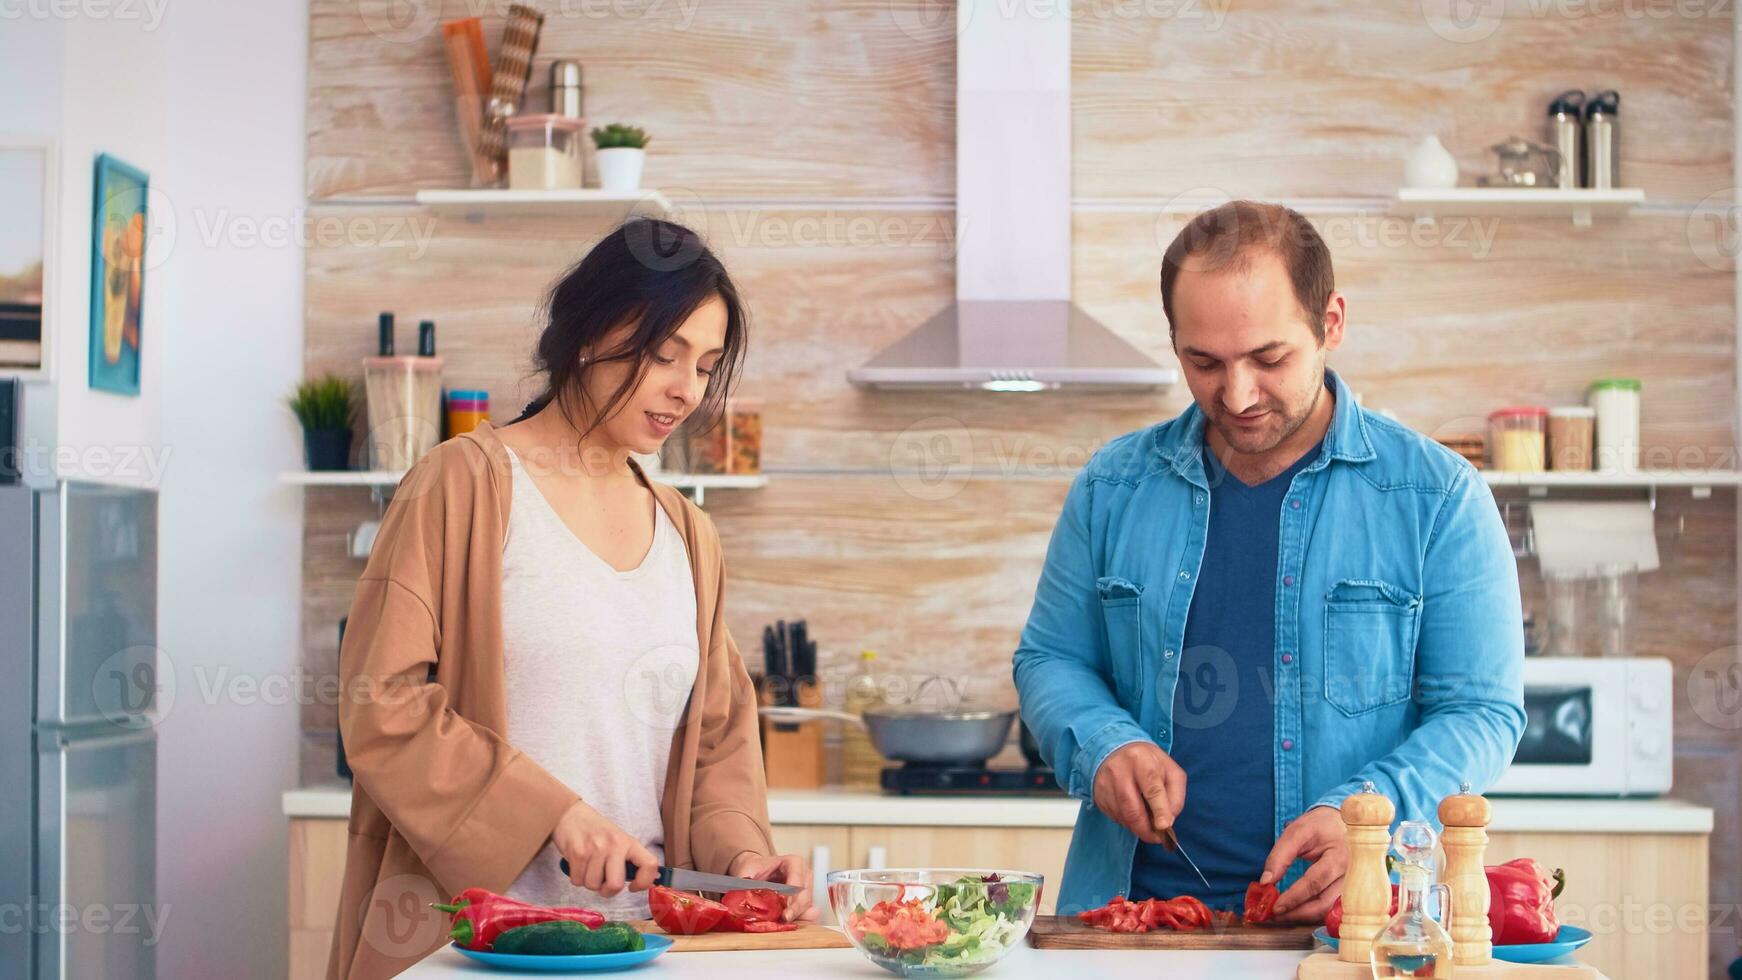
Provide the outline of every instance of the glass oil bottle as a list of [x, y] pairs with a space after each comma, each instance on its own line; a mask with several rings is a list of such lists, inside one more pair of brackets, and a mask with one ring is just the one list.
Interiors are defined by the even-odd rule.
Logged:
[[[1447, 978], [1453, 976], [1453, 942], [1449, 933], [1451, 899], [1449, 886], [1433, 883], [1437, 835], [1429, 824], [1421, 821], [1404, 821], [1391, 840], [1400, 879], [1398, 912], [1373, 939], [1370, 955], [1372, 974], [1376, 980], [1395, 978]], [[1438, 915], [1429, 915], [1429, 894], [1433, 894]]]

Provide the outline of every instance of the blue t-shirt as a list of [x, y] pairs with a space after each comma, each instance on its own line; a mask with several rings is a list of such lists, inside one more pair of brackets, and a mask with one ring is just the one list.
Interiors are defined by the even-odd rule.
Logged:
[[1174, 734], [1170, 754], [1187, 774], [1186, 803], [1176, 820], [1175, 833], [1211, 884], [1208, 892], [1179, 854], [1140, 841], [1134, 860], [1131, 891], [1134, 899], [1192, 894], [1215, 908], [1240, 908], [1248, 884], [1257, 880], [1274, 842], [1274, 751], [1275, 613], [1281, 510], [1293, 477], [1319, 457], [1322, 442], [1277, 477], [1251, 487], [1231, 475], [1207, 446], [1203, 458], [1212, 493], [1206, 547], [1186, 625], [1173, 717]]

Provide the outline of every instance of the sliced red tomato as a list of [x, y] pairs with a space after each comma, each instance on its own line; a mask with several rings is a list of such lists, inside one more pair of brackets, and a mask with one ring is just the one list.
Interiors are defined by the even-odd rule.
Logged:
[[769, 889], [744, 889], [727, 892], [722, 896], [720, 903], [732, 918], [748, 921], [779, 921], [785, 912], [786, 900], [781, 894]]
[[1245, 898], [1243, 920], [1247, 924], [1258, 924], [1270, 921], [1273, 916], [1273, 908], [1279, 896], [1279, 891], [1275, 883], [1261, 884], [1253, 881], [1248, 887]]
[[719, 926], [730, 915], [726, 906], [698, 895], [662, 886], [654, 886], [649, 892], [649, 902], [652, 918], [668, 934], [694, 935], [707, 932]]
[[798, 922], [765, 921], [741, 921], [728, 918], [728, 930], [733, 929], [746, 933], [767, 933], [798, 930], [799, 926]]
[[849, 916], [847, 929], [856, 939], [863, 940], [867, 934], [877, 935], [884, 944], [897, 950], [909, 951], [922, 949], [945, 941], [949, 935], [948, 925], [937, 918], [919, 899], [901, 902], [887, 900], [878, 903], [866, 911]]

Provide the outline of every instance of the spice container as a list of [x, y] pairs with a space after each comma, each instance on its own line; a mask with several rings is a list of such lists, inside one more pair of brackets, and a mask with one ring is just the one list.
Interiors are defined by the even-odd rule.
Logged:
[[552, 113], [511, 117], [507, 122], [509, 188], [517, 190], [579, 189], [583, 182], [580, 133], [583, 123], [579, 120]]
[[1640, 413], [1642, 384], [1636, 378], [1604, 378], [1593, 382], [1589, 390], [1588, 403], [1595, 411], [1595, 464], [1597, 469], [1607, 471], [1630, 471], [1638, 469]]
[[488, 392], [483, 390], [452, 390], [447, 393], [447, 433], [449, 438], [473, 431], [479, 424], [488, 419]]
[[734, 474], [759, 474], [762, 445], [762, 401], [749, 399], [735, 399], [729, 404], [728, 417], [728, 472]]
[[730, 419], [728, 415], [714, 420], [705, 430], [698, 428], [707, 421], [691, 417], [697, 428], [691, 429], [686, 427], [685, 440], [685, 468], [689, 473], [710, 475], [727, 473], [730, 455]]
[[1595, 410], [1587, 406], [1557, 406], [1548, 411], [1548, 468], [1555, 471], [1589, 471], [1592, 467], [1592, 459], [1596, 421]]
[[1495, 470], [1520, 472], [1539, 472], [1545, 470], [1546, 456], [1546, 426], [1548, 411], [1543, 407], [1527, 406], [1499, 409], [1489, 416], [1490, 435], [1489, 448], [1491, 465]]

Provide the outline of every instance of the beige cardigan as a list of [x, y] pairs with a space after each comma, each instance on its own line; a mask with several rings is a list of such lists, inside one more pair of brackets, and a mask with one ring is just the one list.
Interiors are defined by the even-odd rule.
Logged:
[[[354, 779], [345, 874], [328, 968], [328, 980], [376, 980], [397, 975], [445, 943], [449, 917], [427, 907], [472, 886], [503, 892], [541, 848], [578, 795], [504, 740], [506, 718], [501, 612], [501, 559], [509, 515], [511, 478], [506, 448], [487, 424], [434, 448], [405, 476], [389, 507], [353, 600], [341, 655], [340, 727]], [[674, 742], [662, 803], [667, 864], [724, 874], [741, 853], [772, 854], [753, 687], [723, 619], [723, 562], [717, 532], [708, 518], [673, 488], [648, 482], [686, 542], [696, 586], [697, 630], [703, 661]]]

